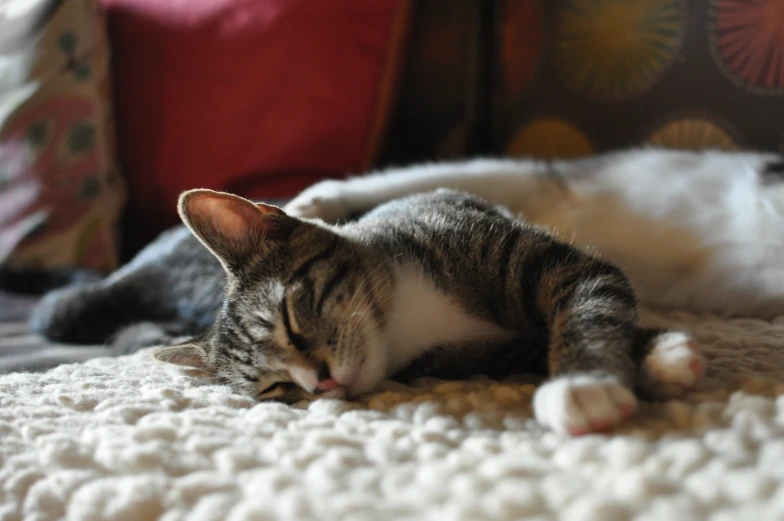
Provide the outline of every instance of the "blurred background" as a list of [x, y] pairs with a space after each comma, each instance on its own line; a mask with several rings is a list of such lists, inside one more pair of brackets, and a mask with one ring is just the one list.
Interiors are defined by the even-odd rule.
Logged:
[[483, 155], [575, 157], [641, 144], [694, 149], [712, 148], [784, 151], [784, 0], [6, 0], [0, 3], [0, 267], [19, 269], [86, 268], [110, 272], [163, 229], [177, 223], [175, 199], [186, 188], [209, 187], [267, 201], [282, 201], [319, 179], [360, 173], [375, 168]]

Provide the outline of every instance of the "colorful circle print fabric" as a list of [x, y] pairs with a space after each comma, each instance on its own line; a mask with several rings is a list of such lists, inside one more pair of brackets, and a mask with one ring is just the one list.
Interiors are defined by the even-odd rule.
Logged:
[[679, 0], [565, 0], [556, 12], [556, 20], [553, 63], [565, 85], [577, 92], [591, 98], [616, 101], [630, 98], [647, 90], [667, 71], [682, 43], [685, 17], [685, 9]]
[[498, 46], [493, 119], [495, 151], [515, 155], [532, 155], [542, 157], [572, 157], [640, 144], [696, 149], [707, 148], [773, 150], [784, 151], [784, 0], [497, 0]]
[[715, 0], [710, 12], [710, 37], [716, 59], [728, 78], [751, 92], [760, 93], [784, 93], [784, 1], [768, 0]]

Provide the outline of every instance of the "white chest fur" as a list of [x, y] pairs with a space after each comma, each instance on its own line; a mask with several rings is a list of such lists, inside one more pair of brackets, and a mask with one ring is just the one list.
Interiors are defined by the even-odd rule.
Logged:
[[394, 371], [403, 367], [435, 345], [464, 343], [470, 341], [499, 339], [509, 335], [509, 332], [490, 322], [468, 313], [454, 298], [439, 291], [428, 277], [416, 266], [408, 265], [400, 268], [393, 298], [393, 304], [386, 328], [386, 341], [388, 352], [388, 371]]

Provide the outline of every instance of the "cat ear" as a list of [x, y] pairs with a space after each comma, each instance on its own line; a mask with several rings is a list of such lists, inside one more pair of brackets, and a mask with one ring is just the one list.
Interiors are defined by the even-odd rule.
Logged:
[[159, 361], [211, 371], [211, 369], [206, 362], [206, 352], [201, 346], [191, 343], [187, 343], [178, 345], [159, 347], [152, 352], [153, 358]]
[[186, 191], [179, 197], [178, 210], [183, 221], [199, 240], [218, 257], [227, 269], [231, 270], [239, 266], [267, 240], [279, 240], [286, 237], [294, 219], [287, 216], [281, 209], [271, 205], [257, 204], [236, 195], [204, 189]]

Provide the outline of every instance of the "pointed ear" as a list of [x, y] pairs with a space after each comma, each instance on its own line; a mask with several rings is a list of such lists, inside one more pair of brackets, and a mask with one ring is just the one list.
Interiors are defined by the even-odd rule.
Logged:
[[170, 363], [183, 366], [192, 367], [208, 371], [212, 371], [206, 361], [206, 351], [199, 345], [192, 343], [159, 347], [152, 352], [153, 358], [159, 361]]
[[291, 226], [296, 220], [287, 216], [281, 209], [270, 205], [257, 204], [236, 195], [204, 189], [186, 191], [179, 197], [178, 210], [183, 221], [194, 234], [223, 264], [230, 271], [241, 265], [267, 240], [281, 240], [288, 236]]

